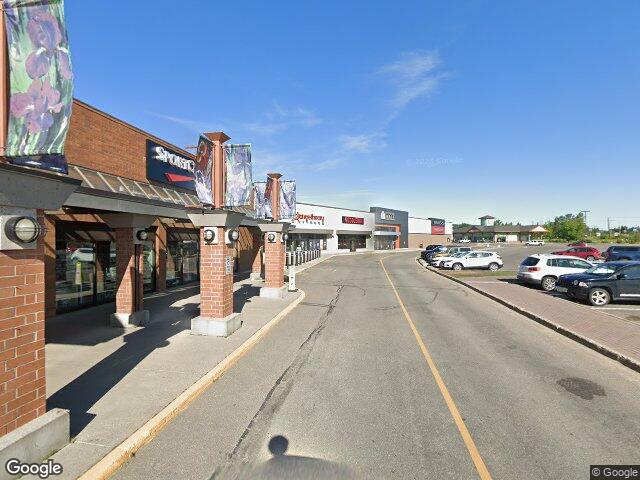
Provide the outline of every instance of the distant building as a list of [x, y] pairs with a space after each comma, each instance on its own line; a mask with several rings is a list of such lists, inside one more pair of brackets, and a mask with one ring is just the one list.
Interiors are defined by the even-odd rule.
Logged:
[[490, 215], [486, 215], [479, 218], [481, 225], [474, 225], [452, 229], [454, 241], [459, 241], [464, 239], [468, 239], [474, 242], [523, 242], [542, 237], [548, 232], [542, 225], [495, 225], [496, 218]]

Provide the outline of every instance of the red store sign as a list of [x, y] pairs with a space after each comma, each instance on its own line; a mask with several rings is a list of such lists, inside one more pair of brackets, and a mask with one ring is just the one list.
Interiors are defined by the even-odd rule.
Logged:
[[356, 217], [344, 216], [342, 218], [342, 223], [349, 224], [365, 225], [364, 224], [364, 218], [360, 217]]

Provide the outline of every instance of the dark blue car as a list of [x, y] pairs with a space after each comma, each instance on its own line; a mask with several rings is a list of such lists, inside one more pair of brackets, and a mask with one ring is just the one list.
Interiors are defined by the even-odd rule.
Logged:
[[611, 246], [602, 254], [606, 261], [640, 261], [640, 246]]
[[428, 245], [421, 253], [421, 258], [426, 261], [429, 262], [434, 254], [446, 250], [446, 247], [443, 245]]
[[566, 293], [568, 297], [585, 301], [594, 306], [604, 306], [612, 301], [621, 300], [631, 300], [640, 301], [640, 261], [632, 262], [608, 262], [595, 266], [583, 273], [575, 274], [561, 275], [558, 280], [556, 286], [557, 291]]

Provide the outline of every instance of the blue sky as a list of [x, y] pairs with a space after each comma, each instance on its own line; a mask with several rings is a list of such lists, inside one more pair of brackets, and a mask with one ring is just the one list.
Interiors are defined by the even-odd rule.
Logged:
[[615, 224], [640, 224], [640, 2], [631, 1], [405, 1], [396, 3], [368, 1], [250, 1], [216, 2], [209, 0], [107, 2], [92, 0], [66, 0], [66, 9], [78, 98], [180, 146], [193, 145], [199, 132], [223, 130], [236, 142], [253, 144], [254, 176], [260, 178], [269, 170], [297, 180], [299, 200], [365, 209], [372, 204], [408, 210], [411, 215], [443, 217], [454, 222], [469, 221], [488, 213], [506, 221], [531, 222], [588, 209], [589, 223], [602, 226], [610, 216]]

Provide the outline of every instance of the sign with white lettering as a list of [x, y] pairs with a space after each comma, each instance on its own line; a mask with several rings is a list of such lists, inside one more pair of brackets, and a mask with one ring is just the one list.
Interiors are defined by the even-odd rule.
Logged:
[[445, 219], [430, 218], [431, 222], [431, 234], [438, 235], [444, 235], [445, 233]]
[[232, 274], [233, 270], [233, 257], [231, 256], [226, 256], [225, 261], [225, 275]]
[[342, 223], [347, 224], [349, 224], [364, 225], [364, 218], [360, 217], [344, 216], [342, 216]]
[[147, 139], [146, 146], [147, 179], [195, 191], [195, 174], [196, 164], [194, 160], [189, 158], [178, 152]]

